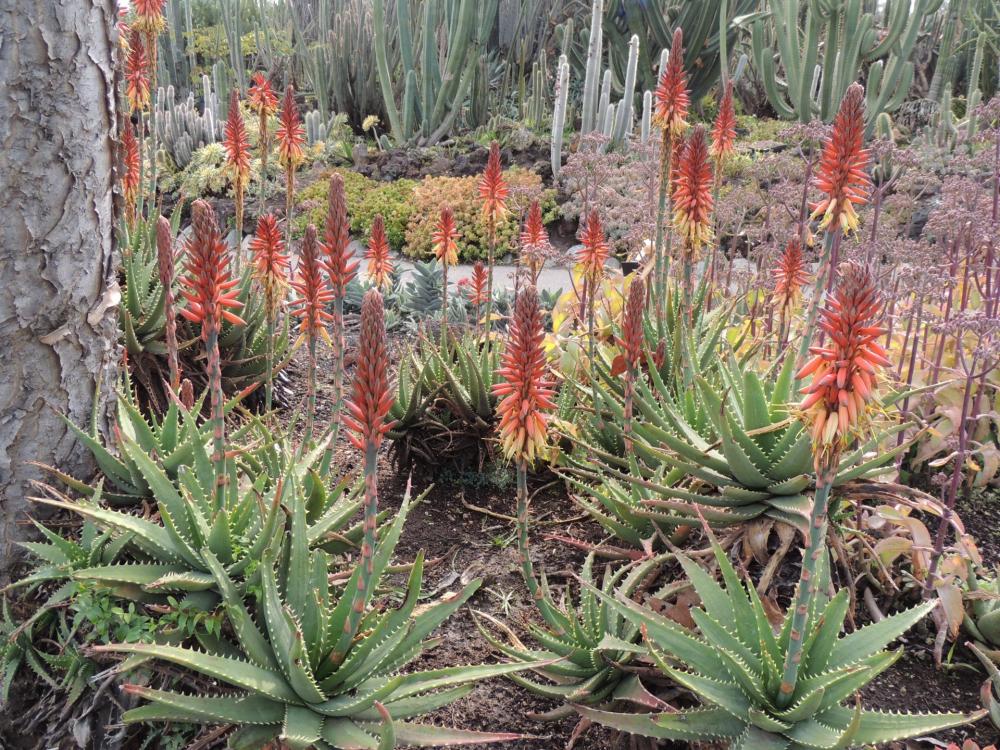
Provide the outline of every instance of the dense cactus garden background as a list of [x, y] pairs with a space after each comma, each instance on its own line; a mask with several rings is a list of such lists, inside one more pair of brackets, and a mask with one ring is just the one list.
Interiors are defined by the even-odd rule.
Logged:
[[1000, 736], [1000, 9], [994, 0], [307, 0], [134, 0], [103, 16], [113, 79], [107, 137], [114, 145], [112, 233], [103, 312], [117, 308], [117, 333], [101, 340], [116, 361], [94, 380], [91, 415], [60, 414], [74, 461], [41, 443], [24, 484], [4, 482], [4, 542], [15, 528], [19, 548], [5, 572], [0, 627], [0, 748], [381, 749], [415, 747], [780, 750], [859, 748], [991, 750]]

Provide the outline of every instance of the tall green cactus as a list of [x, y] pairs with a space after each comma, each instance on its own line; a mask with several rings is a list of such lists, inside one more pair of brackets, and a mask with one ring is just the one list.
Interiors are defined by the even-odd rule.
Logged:
[[557, 70], [555, 96], [553, 111], [550, 145], [551, 165], [554, 178], [558, 175], [561, 168], [563, 134], [565, 127], [568, 103], [569, 73], [569, 63], [564, 53], [559, 59]]

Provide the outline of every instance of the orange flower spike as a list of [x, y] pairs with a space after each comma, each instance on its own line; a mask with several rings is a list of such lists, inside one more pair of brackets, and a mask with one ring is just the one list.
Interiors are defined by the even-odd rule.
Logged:
[[133, 27], [148, 34], [158, 34], [167, 26], [163, 14], [165, 0], [131, 0], [131, 6], [135, 13], [135, 19], [132, 23]]
[[581, 246], [577, 256], [577, 261], [582, 273], [587, 279], [596, 280], [602, 275], [610, 250], [604, 234], [599, 215], [596, 210], [592, 210], [586, 220], [579, 236]]
[[643, 320], [646, 301], [645, 285], [641, 277], [636, 276], [630, 285], [624, 312], [621, 345], [623, 351], [625, 365], [630, 373], [636, 373], [641, 365], [641, 359], [644, 342]]
[[731, 79], [727, 84], [719, 106], [719, 110], [712, 129], [712, 142], [710, 153], [716, 164], [717, 172], [721, 171], [722, 164], [735, 153], [736, 124], [733, 97], [733, 85]]
[[181, 315], [191, 322], [201, 325], [201, 338], [207, 342], [212, 333], [218, 334], [223, 319], [235, 325], [245, 325], [245, 321], [231, 311], [241, 308], [242, 304], [239, 300], [238, 279], [230, 277], [229, 256], [226, 245], [222, 240], [214, 211], [205, 200], [196, 200], [192, 206], [192, 230], [185, 244], [186, 271], [181, 280], [181, 291], [187, 303], [180, 311]]
[[336, 298], [343, 299], [346, 294], [346, 287], [356, 275], [359, 263], [354, 260], [349, 248], [350, 242], [349, 226], [343, 177], [338, 173], [334, 173], [330, 179], [328, 195], [328, 205], [324, 231], [324, 247], [327, 257], [326, 265], [329, 274], [331, 287]]
[[148, 108], [150, 101], [150, 83], [148, 75], [148, 60], [143, 39], [138, 30], [132, 29], [129, 35], [129, 49], [125, 64], [126, 94], [130, 112], [144, 111]]
[[535, 281], [544, 264], [546, 256], [551, 248], [549, 237], [544, 225], [542, 211], [538, 200], [533, 200], [520, 236], [521, 250], [521, 260], [530, 270]]
[[344, 423], [349, 431], [349, 439], [354, 446], [363, 452], [369, 447], [378, 449], [386, 432], [392, 427], [393, 421], [386, 419], [395, 397], [389, 387], [388, 374], [390, 370], [386, 340], [382, 294], [376, 289], [370, 289], [365, 294], [362, 304], [357, 363], [352, 384], [352, 394], [345, 404], [347, 412], [344, 416]]
[[239, 91], [234, 88], [231, 92], [227, 120], [225, 126], [223, 145], [226, 153], [226, 166], [232, 177], [235, 192], [240, 193], [244, 190], [249, 181], [251, 156], [249, 140], [240, 107]]
[[669, 184], [669, 194], [673, 202], [680, 179], [680, 173], [681, 157], [687, 142], [682, 138], [676, 138], [672, 140], [671, 149], [671, 154]]
[[801, 241], [796, 235], [788, 243], [774, 271], [775, 282], [774, 291], [774, 300], [778, 310], [787, 311], [799, 304], [802, 298], [802, 288], [810, 281], [810, 275], [806, 268]]
[[383, 217], [379, 214], [375, 216], [370, 230], [369, 245], [365, 257], [368, 261], [367, 272], [370, 280], [380, 289], [389, 285], [391, 281], [391, 274], [393, 269], [388, 240], [386, 235]]
[[433, 247], [436, 258], [445, 266], [455, 265], [458, 261], [458, 249], [457, 240], [459, 236], [456, 226], [453, 212], [450, 207], [446, 206], [441, 209], [438, 223], [432, 235]]
[[273, 213], [258, 217], [256, 232], [250, 243], [250, 249], [252, 254], [254, 278], [258, 281], [264, 294], [266, 312], [269, 319], [273, 320], [282, 304], [288, 283], [289, 260], [277, 221]]
[[673, 197], [674, 205], [674, 225], [684, 241], [685, 250], [696, 260], [702, 247], [711, 242], [713, 234], [711, 217], [713, 208], [712, 186], [713, 180], [712, 166], [709, 159], [704, 126], [699, 125], [690, 136], [681, 154], [676, 187]]
[[315, 226], [310, 224], [306, 229], [302, 244], [296, 279], [290, 283], [297, 294], [291, 305], [292, 312], [299, 320], [299, 337], [296, 346], [304, 340], [314, 341], [320, 337], [330, 343], [327, 327], [331, 319], [331, 315], [327, 310], [327, 304], [333, 300], [333, 294], [323, 273], [324, 267], [320, 257], [321, 250]]
[[125, 122], [123, 132], [121, 144], [124, 173], [122, 180], [122, 189], [125, 205], [126, 219], [130, 226], [134, 223], [136, 208], [136, 200], [140, 183], [140, 147], [133, 128], [130, 122]]
[[480, 261], [476, 261], [473, 266], [471, 275], [469, 279], [469, 284], [468, 297], [470, 304], [477, 307], [483, 304], [487, 301], [487, 288], [488, 280], [486, 266]]
[[507, 458], [531, 464], [541, 455], [547, 440], [547, 412], [555, 408], [553, 385], [546, 379], [547, 369], [543, 345], [544, 331], [537, 293], [534, 286], [526, 286], [518, 295], [506, 345], [497, 374], [503, 380], [493, 386], [492, 393], [501, 398], [497, 408], [501, 446]]
[[278, 111], [278, 99], [273, 91], [267, 78], [263, 73], [257, 71], [252, 78], [252, 83], [248, 92], [248, 102], [253, 112], [264, 119]]
[[817, 471], [835, 466], [843, 449], [865, 425], [870, 403], [876, 395], [878, 369], [891, 366], [886, 350], [876, 341], [886, 333], [878, 324], [882, 316], [882, 303], [868, 267], [855, 262], [848, 262], [841, 265], [838, 284], [821, 315], [819, 327], [831, 337], [826, 346], [809, 348], [813, 358], [796, 374], [796, 380], [811, 376], [811, 382], [801, 390], [805, 397], [799, 406], [812, 430], [814, 460]]
[[687, 86], [687, 79], [684, 66], [683, 32], [679, 26], [674, 33], [667, 64], [660, 77], [655, 91], [654, 122], [667, 131], [675, 138], [683, 133], [688, 126], [687, 118], [690, 101], [690, 96]]
[[276, 132], [276, 136], [279, 146], [279, 161], [286, 170], [295, 168], [303, 161], [304, 156], [302, 147], [305, 141], [304, 129], [294, 99], [294, 88], [289, 84], [286, 88], [279, 115], [279, 126]]
[[822, 217], [819, 228], [825, 230], [831, 227], [841, 227], [845, 234], [858, 229], [859, 219], [854, 207], [867, 203], [871, 182], [867, 172], [869, 164], [869, 152], [864, 147], [864, 89], [859, 83], [853, 83], [847, 90], [834, 121], [831, 134], [824, 147], [816, 173], [815, 184], [826, 196], [812, 206], [812, 218]]
[[483, 202], [483, 211], [487, 218], [495, 224], [507, 215], [507, 199], [510, 192], [503, 175], [500, 157], [499, 143], [492, 140], [487, 165], [479, 184], [479, 194]]

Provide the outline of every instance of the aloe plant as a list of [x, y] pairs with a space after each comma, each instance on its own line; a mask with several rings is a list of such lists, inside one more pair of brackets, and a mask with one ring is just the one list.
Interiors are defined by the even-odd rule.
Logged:
[[980, 645], [980, 649], [989, 652], [994, 659], [1000, 659], [1000, 577], [996, 576], [986, 579], [978, 578], [971, 569], [968, 581], [970, 595], [963, 624], [966, 631]]
[[[613, 597], [591, 586], [592, 592], [644, 631], [649, 655], [664, 675], [692, 692], [702, 702], [700, 707], [650, 714], [616, 713], [579, 705], [576, 709], [587, 719], [623, 731], [654, 738], [687, 741], [722, 740], [733, 750], [806, 750], [820, 747], [843, 748], [901, 740], [973, 721], [986, 713], [903, 714], [866, 710], [851, 700], [857, 692], [901, 657], [903, 650], [885, 651], [885, 647], [931, 611], [936, 603], [927, 602], [841, 636], [849, 604], [849, 593], [845, 588], [829, 599], [823, 592], [813, 598], [805, 623], [800, 675], [789, 707], [777, 709], [782, 683], [784, 657], [790, 646], [793, 609], [787, 612], [776, 634], [753, 584], [741, 582], [731, 563], [713, 539], [713, 548], [724, 586], [686, 556], [677, 556], [703, 604], [690, 613], [700, 632], [696, 635], [620, 592]], [[829, 563], [824, 553], [819, 564], [819, 592], [827, 591], [829, 583]]]
[[[403, 668], [439, 641], [427, 636], [471, 596], [481, 583], [475, 580], [457, 594], [428, 604], [419, 602], [424, 557], [418, 555], [410, 571], [405, 598], [398, 608], [372, 608], [369, 592], [358, 633], [344, 659], [330, 659], [350, 616], [363, 565], [356, 566], [347, 586], [338, 591], [331, 588], [328, 576], [329, 556], [310, 546], [306, 509], [300, 502], [292, 511], [287, 564], [279, 564], [273, 549], [263, 553], [257, 623], [252, 617], [224, 563], [205, 547], [203, 553], [233, 629], [233, 641], [226, 640], [219, 651], [207, 653], [179, 646], [144, 644], [111, 644], [97, 650], [153, 657], [177, 665], [237, 689], [238, 694], [192, 695], [133, 685], [126, 689], [149, 703], [125, 713], [125, 721], [171, 721], [237, 725], [230, 747], [255, 749], [277, 738], [288, 748], [364, 748], [388, 750], [398, 744], [429, 747], [516, 739], [518, 735], [465, 731], [412, 722], [413, 718], [449, 704], [469, 692], [474, 682], [524, 669], [524, 664], [465, 666], [401, 673]], [[407, 495], [397, 517], [371, 561], [369, 575], [374, 585], [384, 575], [410, 507]]]

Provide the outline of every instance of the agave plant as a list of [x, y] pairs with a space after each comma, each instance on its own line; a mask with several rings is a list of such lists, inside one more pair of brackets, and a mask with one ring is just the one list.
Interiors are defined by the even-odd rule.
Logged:
[[[288, 748], [328, 748], [388, 750], [398, 743], [414, 746], [436, 747], [516, 739], [517, 735], [466, 731], [416, 723], [410, 719], [451, 703], [471, 691], [473, 682], [526, 668], [524, 664], [463, 666], [404, 673], [400, 671], [438, 641], [427, 636], [473, 594], [481, 582], [473, 581], [460, 592], [429, 604], [419, 602], [424, 558], [419, 554], [411, 568], [404, 601], [397, 609], [365, 606], [360, 629], [343, 659], [333, 654], [349, 618], [363, 565], [356, 566], [348, 584], [340, 591], [330, 588], [327, 553], [311, 548], [305, 506], [297, 503], [292, 513], [287, 564], [279, 564], [272, 549], [263, 555], [258, 603], [257, 627], [224, 563], [207, 549], [202, 550], [232, 626], [233, 640], [220, 643], [221, 649], [207, 653], [183, 647], [148, 644], [112, 644], [97, 650], [158, 658], [223, 683], [241, 692], [218, 695], [190, 695], [131, 684], [125, 690], [150, 702], [125, 714], [125, 721], [170, 721], [233, 724], [238, 728], [230, 740], [231, 748], [258, 748], [278, 738]], [[409, 509], [409, 496], [375, 554], [368, 574], [376, 584], [386, 570]]]
[[[901, 714], [867, 710], [851, 700], [858, 691], [902, 656], [902, 649], [890, 652], [883, 649], [936, 606], [930, 601], [840, 636], [850, 603], [846, 588], [829, 598], [822, 592], [814, 596], [806, 620], [800, 672], [788, 708], [778, 709], [785, 656], [792, 640], [793, 609], [788, 610], [776, 634], [753, 584], [741, 582], [732, 564], [713, 539], [713, 549], [725, 586], [688, 558], [677, 556], [703, 604], [690, 613], [700, 632], [696, 635], [620, 592], [614, 598], [592, 587], [591, 591], [644, 631], [648, 653], [663, 674], [693, 693], [703, 705], [696, 708], [648, 714], [616, 713], [579, 705], [576, 709], [586, 718], [619, 730], [654, 738], [687, 741], [723, 740], [731, 750], [811, 750], [815, 748], [843, 748], [895, 741], [974, 721], [986, 713]], [[818, 566], [819, 592], [829, 589], [829, 567], [824, 553]]]

